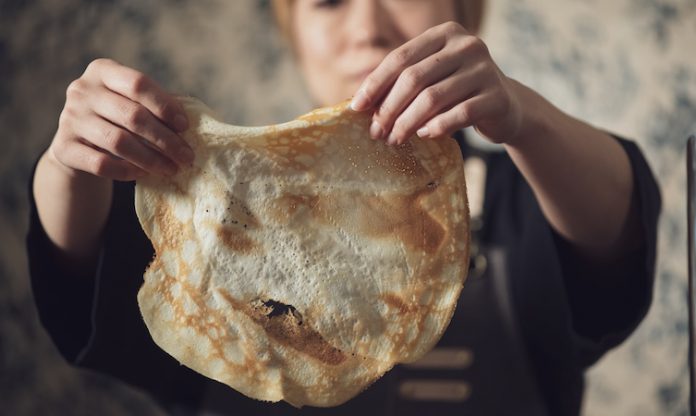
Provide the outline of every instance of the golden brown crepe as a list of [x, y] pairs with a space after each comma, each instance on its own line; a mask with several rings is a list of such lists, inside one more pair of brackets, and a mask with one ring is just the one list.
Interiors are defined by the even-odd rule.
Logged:
[[285, 124], [262, 127], [241, 127], [222, 124], [201, 101], [182, 99], [192, 126], [183, 136], [197, 154], [193, 166], [172, 177], [153, 176], [137, 181], [135, 205], [142, 226], [157, 254], [147, 270], [138, 298], [142, 316], [155, 342], [184, 365], [256, 399], [270, 401], [284, 400], [294, 405], [336, 406], [358, 394], [396, 364], [415, 361], [435, 345], [451, 319], [467, 270], [469, 237], [467, 203], [462, 159], [456, 142], [450, 138], [431, 140], [414, 139], [395, 147], [368, 138], [369, 114], [352, 112], [346, 104], [320, 109]]

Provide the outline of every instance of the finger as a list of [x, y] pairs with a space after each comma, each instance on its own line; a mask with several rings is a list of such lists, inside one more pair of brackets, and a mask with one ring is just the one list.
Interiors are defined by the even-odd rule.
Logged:
[[76, 133], [86, 141], [148, 172], [163, 175], [171, 175], [177, 172], [177, 166], [146, 144], [143, 139], [126, 130], [103, 119], [96, 114], [76, 125]]
[[120, 181], [129, 181], [137, 179], [148, 174], [144, 171], [126, 160], [118, 159], [104, 152], [98, 150], [76, 139], [70, 142], [61, 145], [65, 147], [59, 152], [55, 153], [61, 163], [74, 169], [80, 170], [97, 176]]
[[190, 164], [194, 157], [192, 150], [185, 141], [157, 118], [145, 107], [129, 99], [105, 89], [101, 89], [94, 97], [92, 107], [99, 116], [143, 138], [167, 157], [172, 160], [184, 165]]
[[477, 121], [498, 113], [500, 100], [496, 99], [494, 93], [490, 93], [485, 95], [478, 95], [474, 97], [456, 105], [447, 111], [436, 116], [426, 122], [424, 126], [417, 131], [417, 135], [422, 138], [433, 138], [452, 134], [456, 131], [475, 125]]
[[446, 79], [421, 91], [417, 96], [398, 117], [388, 134], [388, 144], [400, 144], [415, 134], [417, 129], [422, 127], [424, 123], [436, 115], [477, 94], [476, 88], [480, 85], [479, 78], [474, 71], [459, 71]]
[[454, 73], [461, 64], [459, 59], [452, 54], [445, 54], [441, 51], [404, 70], [399, 76], [393, 86], [388, 92], [373, 117], [373, 124], [369, 130], [377, 134], [372, 139], [380, 139], [387, 136], [392, 127], [395, 120], [404, 109], [426, 88], [441, 81]]
[[445, 44], [445, 38], [439, 35], [437, 31], [431, 29], [414, 38], [392, 51], [364, 81], [355, 96], [350, 107], [355, 111], [364, 111], [374, 106], [382, 97], [388, 89], [396, 80], [399, 74], [408, 67], [441, 50]]
[[90, 65], [95, 67], [101, 81], [107, 88], [146, 107], [153, 115], [161, 120], [174, 131], [185, 131], [188, 127], [188, 121], [182, 105], [177, 99], [163, 90], [159, 85], [144, 74], [138, 71], [111, 60], [101, 59], [95, 61]]

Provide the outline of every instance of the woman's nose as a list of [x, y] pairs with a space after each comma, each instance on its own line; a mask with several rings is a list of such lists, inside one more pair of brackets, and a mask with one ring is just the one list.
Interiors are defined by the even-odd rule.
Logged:
[[351, 38], [356, 45], [363, 46], [388, 46], [391, 38], [390, 33], [393, 29], [393, 24], [381, 0], [354, 0], [350, 2], [351, 8], [349, 18], [348, 27]]

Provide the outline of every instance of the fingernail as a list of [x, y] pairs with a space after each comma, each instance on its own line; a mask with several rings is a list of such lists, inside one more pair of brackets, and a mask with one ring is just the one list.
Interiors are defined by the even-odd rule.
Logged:
[[389, 138], [388, 136], [387, 143], [390, 145], [394, 145], [398, 144], [398, 142], [394, 134], [392, 133], [390, 133]]
[[180, 147], [177, 153], [177, 160], [182, 163], [187, 164], [191, 163], [194, 160], [195, 156], [193, 152], [190, 148], [186, 146], [181, 146], [183, 147]]
[[430, 136], [430, 132], [428, 127], [423, 127], [416, 131], [417, 136], [421, 138], [429, 138]]
[[174, 125], [175, 129], [179, 132], [185, 131], [188, 127], [188, 122], [187, 118], [183, 115], [179, 114], [177, 114], [174, 119]]
[[357, 112], [365, 110], [369, 107], [369, 101], [367, 96], [363, 89], [360, 89], [353, 98], [350, 106], [352, 110]]
[[384, 134], [383, 129], [380, 124], [376, 121], [373, 121], [370, 126], [369, 131], [370, 135], [374, 140], [378, 140], [382, 138], [383, 134]]

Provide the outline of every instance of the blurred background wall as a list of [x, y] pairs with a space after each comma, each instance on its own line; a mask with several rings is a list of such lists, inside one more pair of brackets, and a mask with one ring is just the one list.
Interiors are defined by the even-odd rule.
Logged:
[[[27, 186], [33, 163], [52, 138], [63, 103], [65, 89], [95, 57], [110, 57], [150, 75], [171, 91], [199, 96], [231, 124], [265, 124], [288, 120], [312, 108], [298, 76], [272, 30], [265, 0], [124, 0], [102, 1], [72, 0], [0, 0], [0, 409], [0, 413], [14, 415], [73, 414], [153, 414], [158, 410], [143, 394], [100, 376], [72, 369], [63, 362], [38, 323], [28, 283], [23, 241], [27, 220]], [[509, 75], [533, 87], [563, 109], [640, 143], [663, 189], [664, 207], [661, 222], [656, 290], [650, 314], [629, 341], [611, 353], [589, 372], [584, 414], [591, 415], [679, 415], [687, 413], [686, 306], [685, 139], [690, 132], [696, 133], [696, 0], [490, 0], [483, 35], [500, 66]]]

